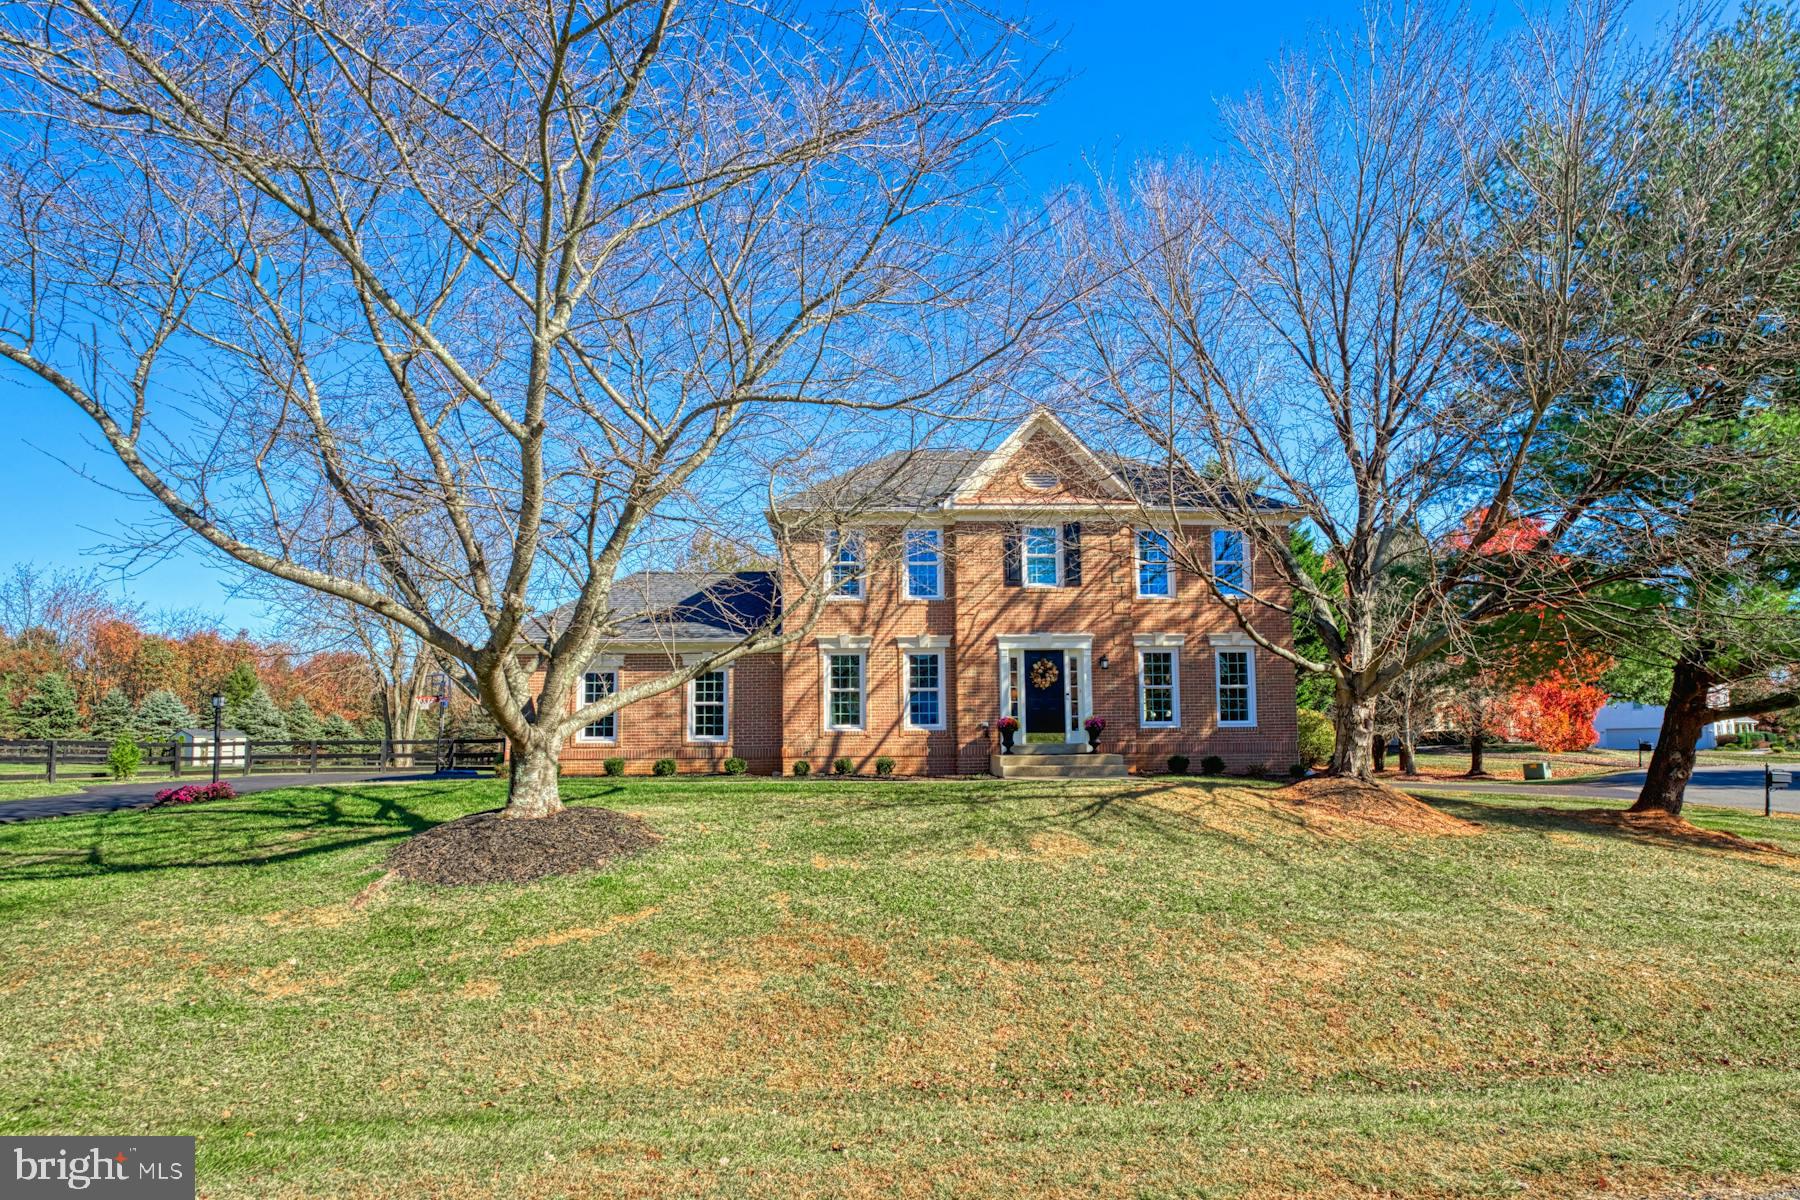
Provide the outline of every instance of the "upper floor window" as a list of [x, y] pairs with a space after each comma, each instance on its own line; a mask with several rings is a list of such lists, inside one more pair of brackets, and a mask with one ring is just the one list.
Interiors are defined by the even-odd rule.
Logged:
[[1212, 565], [1214, 578], [1220, 591], [1229, 596], [1246, 594], [1248, 587], [1247, 541], [1242, 530], [1214, 529], [1212, 536]]
[[[588, 672], [583, 675], [582, 700], [583, 705], [595, 703], [616, 691], [616, 674], [611, 671], [599, 672]], [[584, 727], [582, 734], [583, 740], [594, 740], [611, 741], [616, 740], [616, 712], [605, 715]]]
[[934, 600], [942, 598], [942, 533], [938, 530], [913, 530], [907, 532], [905, 540], [906, 556], [906, 597], [912, 599]]
[[727, 735], [727, 697], [726, 674], [722, 669], [697, 675], [689, 684], [689, 737], [696, 741], [724, 741]]
[[849, 598], [861, 598], [863, 594], [863, 549], [861, 535], [834, 531], [827, 536], [826, 548], [831, 577], [831, 595]]
[[1254, 661], [1250, 649], [1218, 650], [1216, 657], [1218, 718], [1220, 725], [1251, 726], [1256, 722]]
[[1172, 593], [1170, 563], [1170, 544], [1167, 534], [1158, 531], [1147, 530], [1137, 533], [1137, 591], [1139, 596], [1152, 597], [1169, 597]]
[[1061, 576], [1061, 530], [1055, 526], [1037, 527], [1026, 527], [1023, 531], [1022, 547], [1024, 584], [1028, 586], [1059, 587]]

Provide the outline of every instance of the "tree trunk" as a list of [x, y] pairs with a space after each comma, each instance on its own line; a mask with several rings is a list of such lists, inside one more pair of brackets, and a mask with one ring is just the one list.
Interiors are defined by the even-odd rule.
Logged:
[[1371, 752], [1372, 768], [1375, 773], [1386, 771], [1387, 739], [1383, 732], [1378, 731], [1373, 734], [1371, 741]]
[[1712, 679], [1699, 664], [1684, 658], [1674, 665], [1672, 687], [1657, 741], [1639, 797], [1629, 811], [1636, 812], [1662, 812], [1677, 816], [1682, 811], [1685, 789], [1695, 767], [1698, 741], [1712, 714], [1707, 702]]
[[559, 792], [561, 739], [534, 736], [527, 741], [511, 739], [508, 802], [502, 816], [513, 819], [532, 819], [556, 815], [564, 809]]
[[1399, 757], [1401, 775], [1410, 778], [1417, 776], [1415, 736], [1409, 716], [1402, 727], [1400, 735]]
[[1485, 753], [1486, 731], [1484, 727], [1477, 727], [1470, 734], [1470, 765], [1467, 778], [1480, 778], [1489, 776], [1485, 769]]
[[1353, 698], [1347, 689], [1339, 686], [1333, 713], [1335, 743], [1331, 760], [1326, 773], [1330, 775], [1370, 780], [1374, 778], [1372, 752], [1376, 703], [1373, 697]]

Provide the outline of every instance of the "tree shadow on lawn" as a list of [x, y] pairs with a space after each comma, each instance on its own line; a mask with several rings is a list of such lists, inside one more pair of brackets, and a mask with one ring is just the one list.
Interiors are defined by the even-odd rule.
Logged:
[[354, 787], [304, 788], [191, 805], [109, 812], [0, 827], [0, 880], [48, 880], [217, 867], [265, 867], [363, 846], [403, 840], [437, 824], [400, 800], [391, 786]]
[[[1628, 816], [1623, 808], [1600, 801], [1592, 804], [1543, 805], [1528, 802], [1498, 803], [1465, 795], [1454, 796], [1430, 794], [1419, 798], [1443, 811], [1487, 825], [1543, 835], [1555, 833], [1594, 836], [1691, 853], [1696, 852], [1747, 858], [1766, 868], [1791, 872], [1797, 866], [1795, 850], [1790, 846], [1746, 836], [1733, 830], [1714, 828], [1654, 815]], [[1737, 824], [1752, 820], [1739, 813], [1711, 811], [1700, 815], [1709, 820]]]
[[1221, 844], [1280, 863], [1294, 863], [1306, 858], [1302, 844], [1283, 837], [1258, 836], [1260, 832], [1306, 834], [1303, 816], [1271, 806], [1231, 814], [1236, 829], [1209, 817], [1223, 811], [1203, 802], [1180, 809], [1160, 801], [1180, 789], [1210, 794], [1237, 783], [1135, 783], [1115, 785], [1007, 782], [994, 787], [918, 788], [886, 786], [856, 793], [796, 789], [758, 801], [760, 813], [786, 820], [815, 821], [835, 808], [847, 814], [929, 814], [926, 820], [877, 827], [871, 844], [870, 830], [859, 828], [865, 850], [893, 854], [920, 851], [946, 853], [1001, 841], [1023, 851], [1035, 836], [1059, 832], [1078, 837], [1098, 851], [1139, 838], [1190, 848]]

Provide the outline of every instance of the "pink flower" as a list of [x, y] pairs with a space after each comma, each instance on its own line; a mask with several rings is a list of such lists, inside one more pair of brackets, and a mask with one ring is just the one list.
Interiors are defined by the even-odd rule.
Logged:
[[1016, 718], [1009, 716], [1003, 716], [995, 722], [995, 728], [1002, 732], [1011, 732], [1016, 731], [1019, 727], [1019, 722]]
[[1093, 734], [1098, 733], [1104, 730], [1106, 726], [1106, 722], [1104, 718], [1098, 716], [1094, 716], [1087, 719], [1084, 723], [1084, 727], [1089, 733]]

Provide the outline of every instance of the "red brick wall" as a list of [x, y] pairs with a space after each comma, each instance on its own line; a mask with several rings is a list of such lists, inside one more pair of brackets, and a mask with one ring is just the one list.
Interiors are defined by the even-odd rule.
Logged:
[[[649, 774], [656, 759], [675, 758], [681, 772], [718, 771], [727, 757], [743, 757], [751, 773], [774, 773], [779, 763], [781, 739], [781, 658], [776, 653], [748, 655], [727, 667], [728, 742], [692, 742], [687, 739], [687, 690], [685, 685], [627, 706], [616, 715], [617, 742], [584, 741], [579, 733], [566, 744], [562, 758], [565, 773], [576, 775], [601, 774], [605, 758], [623, 757], [629, 774]], [[618, 676], [621, 689], [651, 680], [679, 666], [666, 653], [625, 654]], [[577, 694], [568, 697], [569, 712], [577, 706]], [[532, 687], [541, 686], [540, 674], [533, 676]]]

